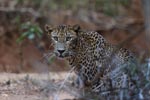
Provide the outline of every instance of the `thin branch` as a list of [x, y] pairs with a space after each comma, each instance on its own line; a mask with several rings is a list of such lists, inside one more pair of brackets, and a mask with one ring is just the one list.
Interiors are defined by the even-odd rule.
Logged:
[[59, 100], [59, 96], [61, 91], [65, 84], [68, 79], [73, 71], [74, 71], [75, 67], [73, 67], [66, 76], [64, 80], [58, 88], [56, 95], [54, 96], [54, 100]]
[[33, 15], [33, 16], [37, 18], [41, 16], [41, 14], [33, 9], [31, 8], [21, 8], [17, 9], [16, 7], [16, 9], [12, 9], [4, 7], [0, 7], [0, 11], [7, 12], [14, 12], [14, 11], [22, 13], [29, 13]]

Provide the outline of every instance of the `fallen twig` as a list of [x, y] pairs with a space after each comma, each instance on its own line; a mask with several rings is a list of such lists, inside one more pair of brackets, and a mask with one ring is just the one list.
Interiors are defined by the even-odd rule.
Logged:
[[69, 71], [64, 80], [58, 88], [58, 89], [54, 97], [54, 100], [59, 100], [59, 95], [66, 82], [70, 76], [73, 71], [74, 71], [75, 67], [71, 67], [73, 68]]

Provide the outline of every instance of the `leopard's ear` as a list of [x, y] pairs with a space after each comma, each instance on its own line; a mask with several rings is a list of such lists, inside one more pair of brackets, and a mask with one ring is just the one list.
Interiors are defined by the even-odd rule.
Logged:
[[46, 23], [45, 27], [45, 31], [49, 34], [52, 32], [53, 28], [51, 25], [47, 25]]
[[79, 32], [80, 28], [81, 29], [79, 25], [75, 25], [74, 24], [73, 29], [75, 32]]

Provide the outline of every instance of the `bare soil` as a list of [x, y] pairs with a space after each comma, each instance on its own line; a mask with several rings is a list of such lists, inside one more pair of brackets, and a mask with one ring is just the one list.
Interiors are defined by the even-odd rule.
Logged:
[[[62, 81], [60, 80], [63, 80], [64, 77], [65, 79], [66, 73], [59, 73], [59, 75], [56, 73], [38, 74], [28, 74], [30, 73], [19, 74], [1, 73], [0, 76], [0, 100], [67, 100], [65, 99], [70, 100], [74, 98], [74, 97], [70, 95], [66, 92], [61, 92], [58, 94], [56, 93], [58, 93], [57, 89], [59, 88], [57, 85], [57, 84], [61, 84]], [[50, 77], [52, 76], [53, 78]]]

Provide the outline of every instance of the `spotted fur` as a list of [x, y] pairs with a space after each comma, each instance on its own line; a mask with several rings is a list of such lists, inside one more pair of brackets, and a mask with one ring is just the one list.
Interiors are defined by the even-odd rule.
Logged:
[[[66, 58], [71, 66], [71, 67], [75, 67], [74, 71], [78, 77], [76, 82], [78, 87], [81, 88], [88, 87], [91, 91], [99, 93], [103, 91], [106, 91], [112, 89], [126, 88], [130, 89], [134, 82], [132, 82], [129, 71], [130, 66], [129, 65], [131, 61], [134, 61], [134, 58], [132, 54], [126, 49], [122, 48], [116, 51], [116, 46], [113, 45], [107, 42], [103, 36], [98, 33], [93, 31], [91, 32], [86, 32], [81, 30], [79, 26], [76, 26], [62, 25], [54, 27], [47, 25], [45, 26], [46, 31], [50, 36], [53, 42], [54, 46], [54, 53], [59, 57]], [[126, 80], [126, 85], [124, 81], [124, 80]]]

